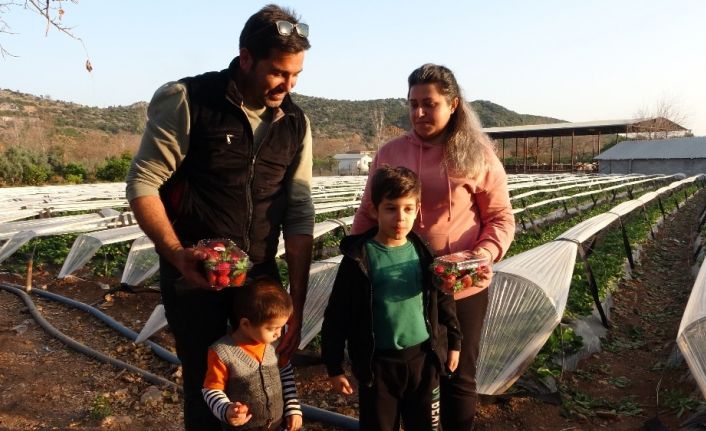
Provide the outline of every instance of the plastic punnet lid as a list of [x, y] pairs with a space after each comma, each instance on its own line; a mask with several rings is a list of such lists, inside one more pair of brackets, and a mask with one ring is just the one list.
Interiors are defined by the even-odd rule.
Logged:
[[475, 254], [468, 250], [461, 251], [436, 258], [435, 263], [453, 267], [459, 270], [465, 270], [477, 268], [477, 267], [487, 265], [490, 260], [486, 257]]

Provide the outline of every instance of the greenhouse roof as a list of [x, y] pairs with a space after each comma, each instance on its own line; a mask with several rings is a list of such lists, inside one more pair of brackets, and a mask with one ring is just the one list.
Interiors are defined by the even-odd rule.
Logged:
[[706, 137], [685, 137], [683, 138], [644, 140], [623, 141], [594, 157], [595, 160], [621, 160], [644, 159], [655, 159], [659, 160], [670, 159], [695, 159], [706, 158]]

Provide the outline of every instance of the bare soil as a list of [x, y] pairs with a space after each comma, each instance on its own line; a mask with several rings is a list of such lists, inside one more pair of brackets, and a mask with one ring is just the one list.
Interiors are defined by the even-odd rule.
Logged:
[[[603, 350], [580, 362], [578, 371], [564, 372], [559, 380], [562, 405], [549, 404], [532, 397], [484, 397], [479, 408], [477, 430], [642, 430], [647, 421], [658, 419], [666, 429], [674, 430], [702, 404], [703, 398], [683, 361], [674, 361], [675, 340], [682, 313], [694, 281], [693, 247], [698, 227], [698, 219], [706, 203], [706, 191], [702, 191], [663, 225], [656, 238], [644, 248], [638, 266], [630, 279], [622, 280], [614, 296], [611, 325]], [[136, 374], [118, 369], [70, 349], [46, 333], [34, 322], [20, 297], [0, 288], [0, 430], [182, 430], [181, 396], [173, 389], [161, 388], [161, 395], [154, 396], [152, 386]], [[85, 312], [32, 295], [32, 299], [44, 317], [59, 330], [89, 347], [137, 366], [175, 382], [180, 383], [180, 369], [154, 356], [145, 346], [137, 346]], [[97, 307], [127, 327], [139, 332], [155, 306], [161, 302], [159, 293], [147, 288], [109, 293], [99, 283], [116, 286], [118, 281], [110, 279], [76, 279], [65, 281], [55, 279], [56, 269], [34, 272], [34, 285]], [[356, 400], [329, 392], [322, 366], [301, 364], [297, 369], [300, 398], [307, 404], [354, 416], [358, 413]], [[167, 329], [151, 339], [173, 351], [173, 338]], [[24, 274], [2, 273], [0, 281], [24, 286]], [[335, 429], [321, 424], [305, 423], [305, 430]], [[315, 352], [304, 352], [303, 357], [316, 357]]]

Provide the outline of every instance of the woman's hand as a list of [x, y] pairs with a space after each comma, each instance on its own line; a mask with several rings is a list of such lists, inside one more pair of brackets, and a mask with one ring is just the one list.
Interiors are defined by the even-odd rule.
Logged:
[[487, 249], [483, 247], [478, 247], [471, 252], [475, 255], [483, 257], [487, 260], [487, 264], [478, 268], [477, 272], [474, 276], [474, 287], [483, 288], [487, 288], [492, 280], [493, 273], [492, 269], [493, 257], [491, 252]]

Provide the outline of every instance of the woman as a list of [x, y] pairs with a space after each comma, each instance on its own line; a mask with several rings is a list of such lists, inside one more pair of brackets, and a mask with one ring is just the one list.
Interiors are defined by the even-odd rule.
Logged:
[[[408, 97], [411, 132], [389, 142], [379, 150], [370, 168], [371, 173], [380, 165], [404, 166], [415, 171], [422, 181], [421, 210], [413, 230], [427, 240], [435, 253], [441, 255], [463, 250], [471, 250], [496, 262], [502, 258], [514, 237], [515, 223], [511, 211], [505, 171], [495, 154], [493, 142], [482, 131], [476, 115], [463, 99], [454, 75], [447, 67], [431, 64], [426, 64], [412, 72], [408, 79]], [[464, 338], [458, 368], [451, 378], [442, 380], [441, 394], [442, 423], [443, 429], [457, 431], [472, 429], [477, 397], [475, 375], [483, 319], [487, 309], [490, 278], [455, 294], [457, 313]], [[352, 233], [362, 233], [376, 224], [370, 210], [369, 180], [361, 204], [355, 216]]]

